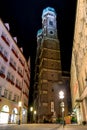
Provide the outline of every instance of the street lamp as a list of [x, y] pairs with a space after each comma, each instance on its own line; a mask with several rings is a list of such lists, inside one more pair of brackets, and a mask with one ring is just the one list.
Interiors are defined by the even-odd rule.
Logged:
[[60, 108], [61, 106], [62, 115], [63, 125], [64, 127], [64, 100], [63, 102], [64, 96], [64, 92], [62, 91], [59, 92], [59, 98], [61, 99]]
[[20, 101], [18, 102], [19, 112], [19, 120], [18, 124], [20, 125], [21, 121], [21, 112], [22, 102]]
[[30, 113], [31, 111], [30, 116], [30, 121], [32, 124], [33, 118], [33, 107], [30, 107]]
[[37, 113], [35, 109], [34, 112], [34, 118], [36, 124], [36, 115]]

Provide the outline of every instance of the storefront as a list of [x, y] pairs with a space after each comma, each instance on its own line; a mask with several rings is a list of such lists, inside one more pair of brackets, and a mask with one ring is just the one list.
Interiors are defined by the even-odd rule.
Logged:
[[0, 115], [0, 124], [4, 123], [8, 123], [9, 119], [9, 107], [6, 105], [4, 105], [1, 110]]
[[0, 124], [6, 123], [4, 124], [13, 123], [17, 123], [18, 119], [18, 112], [17, 108], [14, 108], [11, 113], [8, 105], [4, 105], [1, 109], [0, 114]]

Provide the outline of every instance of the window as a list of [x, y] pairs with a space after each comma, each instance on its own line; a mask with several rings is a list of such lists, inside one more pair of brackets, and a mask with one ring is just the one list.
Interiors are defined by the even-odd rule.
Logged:
[[7, 98], [8, 94], [8, 90], [5, 89], [4, 92], [4, 97]]
[[17, 96], [17, 103], [19, 100], [19, 96]]
[[49, 21], [49, 25], [53, 26], [53, 21]]
[[7, 78], [10, 79], [10, 75], [11, 75], [9, 71], [7, 74]]
[[14, 95], [14, 101], [16, 101], [16, 95]]
[[22, 84], [23, 83], [19, 82], [20, 89], [22, 86]]
[[12, 96], [12, 92], [9, 92], [9, 96], [8, 99], [11, 100]]
[[3, 48], [0, 44], [0, 52], [3, 52]]
[[13, 63], [13, 59], [14, 58], [10, 57], [10, 62]]
[[14, 62], [14, 66], [16, 67], [16, 62]]
[[5, 74], [5, 68], [6, 67], [2, 66], [1, 65], [0, 74]]
[[14, 83], [14, 76], [12, 74], [11, 79]]
[[0, 85], [0, 96], [1, 98], [2, 87]]
[[5, 49], [4, 54], [5, 55], [3, 56], [8, 57], [8, 53]]
[[16, 85], [19, 86], [19, 82], [17, 78], [16, 81]]
[[5, 33], [3, 31], [1, 37], [5, 43], [9, 46], [10, 46], [10, 43], [8, 42], [10, 42]]

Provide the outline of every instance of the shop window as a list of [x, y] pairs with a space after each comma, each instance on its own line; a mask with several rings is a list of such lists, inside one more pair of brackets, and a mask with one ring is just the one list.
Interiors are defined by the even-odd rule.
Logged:
[[5, 112], [9, 112], [9, 107], [6, 105], [4, 105], [1, 110], [1, 111]]
[[6, 105], [5, 105], [1, 108], [0, 117], [0, 123], [3, 124], [8, 124], [9, 114], [9, 107]]

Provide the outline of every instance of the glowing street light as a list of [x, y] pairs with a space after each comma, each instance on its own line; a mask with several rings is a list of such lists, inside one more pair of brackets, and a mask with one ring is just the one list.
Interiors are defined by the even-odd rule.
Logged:
[[32, 112], [33, 111], [33, 107], [30, 107], [30, 111]]
[[21, 121], [21, 112], [22, 102], [20, 101], [18, 102], [19, 112], [19, 120], [18, 124], [20, 125]]
[[30, 113], [31, 111], [30, 116], [30, 121], [32, 124], [33, 118], [33, 107], [30, 107]]
[[61, 91], [59, 93], [59, 98], [62, 100], [60, 105], [61, 107], [62, 115], [63, 125], [64, 127], [64, 102], [63, 101], [64, 97], [64, 93], [65, 92]]
[[36, 116], [37, 112], [38, 111], [34, 110], [34, 118], [36, 124]]
[[61, 91], [59, 93], [59, 98], [62, 99], [64, 98], [64, 93], [65, 92]]

